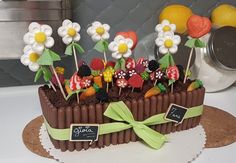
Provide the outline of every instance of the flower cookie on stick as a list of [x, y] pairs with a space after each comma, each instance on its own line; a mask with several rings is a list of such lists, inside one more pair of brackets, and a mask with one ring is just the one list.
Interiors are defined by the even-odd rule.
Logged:
[[120, 69], [125, 70], [126, 70], [126, 66], [125, 68], [126, 63], [125, 58], [126, 58], [130, 57], [132, 53], [131, 48], [133, 47], [133, 43], [132, 39], [123, 37], [124, 36], [119, 35], [114, 38], [114, 41], [111, 42], [108, 47], [109, 49], [112, 53], [112, 57], [118, 60], [114, 68], [116, 70]]
[[93, 41], [97, 43], [96, 44], [94, 47], [95, 50], [104, 54], [104, 60], [106, 64], [107, 62], [107, 58], [106, 53], [108, 49], [108, 44], [107, 40], [109, 39], [110, 35], [109, 33], [110, 27], [108, 24], [103, 24], [100, 22], [96, 21], [92, 23], [92, 24], [87, 30], [88, 35], [90, 35]]
[[75, 22], [71, 22], [71, 21], [67, 19], [63, 21], [62, 26], [58, 28], [58, 35], [62, 37], [62, 41], [67, 45], [65, 52], [66, 55], [70, 55], [70, 57], [73, 53], [76, 67], [76, 71], [78, 71], [79, 68], [78, 63], [77, 57], [76, 50], [81, 53], [84, 53], [84, 49], [77, 43], [80, 39], [81, 37], [79, 33], [77, 32], [79, 32], [81, 28], [79, 24]]
[[184, 79], [184, 83], [186, 83], [187, 78], [189, 70], [189, 68], [191, 60], [193, 53], [194, 48], [203, 48], [206, 46], [204, 42], [199, 39], [201, 37], [208, 33], [211, 29], [211, 21], [206, 17], [202, 17], [197, 15], [193, 15], [188, 19], [187, 23], [188, 33], [191, 38], [185, 43], [185, 46], [190, 47], [188, 48], [192, 48], [191, 49], [188, 61], [185, 75]]
[[53, 65], [53, 62], [61, 60], [60, 56], [56, 53], [48, 48], [51, 48], [54, 44], [54, 39], [51, 37], [52, 33], [52, 28], [48, 25], [41, 25], [35, 22], [32, 22], [29, 26], [29, 32], [27, 32], [24, 36], [24, 42], [32, 47], [33, 50], [38, 53], [42, 53], [42, 54], [37, 60], [38, 65], [42, 66], [41, 67], [37, 72], [35, 77], [35, 81], [37, 81], [42, 74], [44, 74], [44, 80], [46, 76], [49, 80], [50, 76], [50, 72], [46, 66], [48, 66], [55, 76], [62, 94], [66, 100], [66, 96], [57, 74]]
[[127, 80], [123, 78], [118, 78], [120, 79], [117, 79], [116, 83], [119, 88], [119, 97], [121, 94], [122, 89], [128, 86], [128, 81]]

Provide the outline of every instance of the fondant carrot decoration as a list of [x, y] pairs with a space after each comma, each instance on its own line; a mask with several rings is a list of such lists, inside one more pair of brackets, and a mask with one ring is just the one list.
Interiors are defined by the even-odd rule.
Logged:
[[203, 36], [208, 33], [211, 29], [211, 21], [206, 17], [202, 17], [197, 15], [193, 15], [188, 19], [187, 23], [188, 33], [192, 38], [188, 40], [185, 44], [185, 46], [190, 47], [188, 48], [192, 48], [191, 49], [187, 65], [186, 70], [185, 76], [184, 79], [184, 83], [186, 83], [187, 78], [190, 65], [191, 60], [193, 53], [194, 48], [199, 47], [197, 48], [201, 48], [205, 47], [205, 43], [200, 40], [199, 38]]
[[90, 66], [92, 70], [92, 75], [94, 76], [93, 80], [94, 78], [94, 83], [97, 84], [101, 89], [102, 87], [102, 77], [100, 75], [101, 71], [104, 70], [105, 66], [103, 61], [99, 58], [95, 58], [91, 61]]
[[92, 86], [91, 86], [88, 88], [83, 92], [82, 93], [80, 96], [80, 99], [83, 100], [84, 100], [88, 97], [95, 95], [98, 90], [99, 90], [99, 86], [95, 84]]
[[203, 85], [202, 81], [198, 80], [196, 80], [190, 84], [187, 89], [187, 91], [192, 91], [203, 86]]
[[166, 91], [166, 89], [164, 85], [160, 83], [158, 84], [147, 91], [144, 96], [146, 98], [160, 94], [162, 92]]
[[102, 84], [102, 78], [99, 74], [99, 76], [94, 76], [94, 78], [93, 79], [95, 84], [97, 84], [101, 89], [103, 85]]

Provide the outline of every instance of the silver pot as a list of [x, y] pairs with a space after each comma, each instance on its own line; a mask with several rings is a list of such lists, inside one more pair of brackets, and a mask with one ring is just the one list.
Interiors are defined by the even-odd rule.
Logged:
[[69, 0], [52, 0], [44, 1], [46, 0], [28, 1], [21, 1], [23, 0], [15, 1], [11, 1], [5, 0], [0, 2], [0, 48], [1, 50], [0, 59], [17, 59], [22, 55], [22, 51], [24, 46], [23, 39], [22, 41], [23, 36], [27, 31], [28, 26], [30, 22], [34, 21], [51, 25], [54, 30], [53, 36], [56, 41], [55, 46], [56, 44], [55, 50], [58, 52], [63, 52], [64, 46], [62, 43], [61, 38], [58, 37], [55, 31], [61, 24], [62, 20], [66, 18], [71, 18], [70, 4]]
[[236, 54], [235, 56], [236, 50], [236, 28], [230, 27], [222, 27], [208, 34], [200, 39], [208, 44], [206, 48], [195, 48], [196, 53], [196, 57], [195, 62], [191, 69], [193, 73], [193, 78], [197, 78], [203, 81], [205, 87], [207, 92], [214, 92], [222, 90], [230, 86], [235, 83], [236, 79]]

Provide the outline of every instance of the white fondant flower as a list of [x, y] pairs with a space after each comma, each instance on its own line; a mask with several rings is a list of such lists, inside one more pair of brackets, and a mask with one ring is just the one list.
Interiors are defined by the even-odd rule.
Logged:
[[63, 41], [66, 45], [70, 44], [72, 41], [76, 41], [75, 42], [79, 41], [81, 37], [79, 33], [77, 32], [79, 32], [81, 28], [79, 24], [75, 22], [71, 22], [71, 21], [67, 19], [63, 21], [62, 26], [58, 28], [58, 32], [59, 36], [61, 36]]
[[87, 30], [88, 35], [90, 35], [93, 41], [96, 42], [97, 42], [103, 39], [104, 40], [105, 40], [109, 39], [110, 35], [109, 33], [110, 27], [108, 24], [103, 24], [100, 22], [96, 21], [92, 23], [92, 24]]
[[26, 66], [28, 66], [31, 71], [36, 72], [39, 68], [40, 67], [38, 63], [37, 62], [37, 61], [42, 53], [39, 53], [34, 50], [33, 50], [32, 46], [28, 45], [27, 44], [24, 48], [24, 53], [21, 57], [21, 59], [20, 59], [22, 64]]
[[45, 48], [51, 48], [54, 44], [54, 39], [51, 37], [52, 33], [52, 28], [48, 25], [41, 25], [35, 22], [32, 22], [29, 26], [29, 32], [26, 33], [23, 38], [25, 43], [32, 46], [32, 49], [38, 53], [41, 53]]
[[133, 43], [132, 39], [128, 38], [124, 38], [123, 36], [119, 35], [115, 37], [114, 41], [110, 43], [108, 47], [111, 52], [112, 52], [112, 57], [116, 59], [119, 59], [123, 57], [126, 58], [128, 58], [132, 53], [131, 49], [133, 45]]
[[179, 45], [181, 41], [181, 40], [180, 36], [176, 35], [175, 35], [171, 32], [165, 32], [163, 36], [164, 37], [159, 37], [155, 40], [156, 44], [159, 48], [159, 52], [162, 54], [165, 54], [169, 52], [173, 54], [177, 52], [178, 48], [177, 44], [178, 45]]
[[157, 34], [161, 33], [170, 32], [175, 32], [176, 28], [176, 25], [174, 24], [169, 24], [171, 23], [167, 20], [163, 20], [160, 25], [159, 23], [155, 28], [155, 31], [159, 33]]

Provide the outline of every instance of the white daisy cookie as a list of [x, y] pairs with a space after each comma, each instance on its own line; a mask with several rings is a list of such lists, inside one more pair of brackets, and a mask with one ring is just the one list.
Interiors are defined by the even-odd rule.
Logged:
[[156, 44], [159, 48], [159, 52], [162, 54], [164, 54], [168, 53], [168, 52], [172, 54], [176, 53], [178, 49], [178, 45], [180, 44], [181, 40], [180, 36], [176, 35], [173, 34], [175, 33], [169, 32], [165, 32], [163, 36], [164, 37], [159, 37], [155, 40]]
[[159, 34], [161, 34], [167, 32], [173, 32], [174, 33], [176, 29], [176, 25], [174, 24], [169, 24], [171, 23], [167, 20], [163, 20], [162, 22], [155, 27], [155, 31]]
[[111, 42], [108, 47], [109, 49], [112, 53], [112, 57], [116, 59], [119, 59], [123, 57], [123, 58], [127, 58], [131, 56], [132, 52], [131, 49], [133, 45], [133, 43], [132, 39], [123, 37], [124, 36], [119, 35], [115, 37], [114, 41]]
[[101, 40], [105, 40], [109, 39], [110, 35], [109, 33], [110, 27], [108, 24], [103, 24], [100, 22], [96, 21], [92, 23], [92, 24], [87, 30], [88, 35], [91, 36], [92, 40], [95, 42], [97, 42]]
[[32, 46], [32, 49], [38, 53], [41, 53], [45, 48], [51, 48], [54, 44], [54, 39], [51, 37], [52, 33], [52, 28], [48, 25], [44, 25], [46, 24], [41, 25], [35, 22], [32, 22], [29, 26], [29, 31], [25, 34], [23, 39], [25, 43]]
[[39, 53], [33, 50], [32, 46], [28, 45], [27, 44], [24, 48], [24, 53], [21, 57], [20, 60], [23, 65], [28, 66], [31, 71], [35, 72], [39, 69], [40, 65], [37, 62], [37, 61], [41, 55], [43, 53]]
[[79, 33], [81, 29], [81, 27], [78, 23], [74, 22], [71, 22], [71, 21], [67, 19], [63, 21], [62, 26], [58, 28], [58, 32], [57, 30], [59, 36], [62, 37], [62, 41], [67, 45], [71, 43], [72, 41], [76, 42], [80, 40], [81, 38], [80, 34]]

